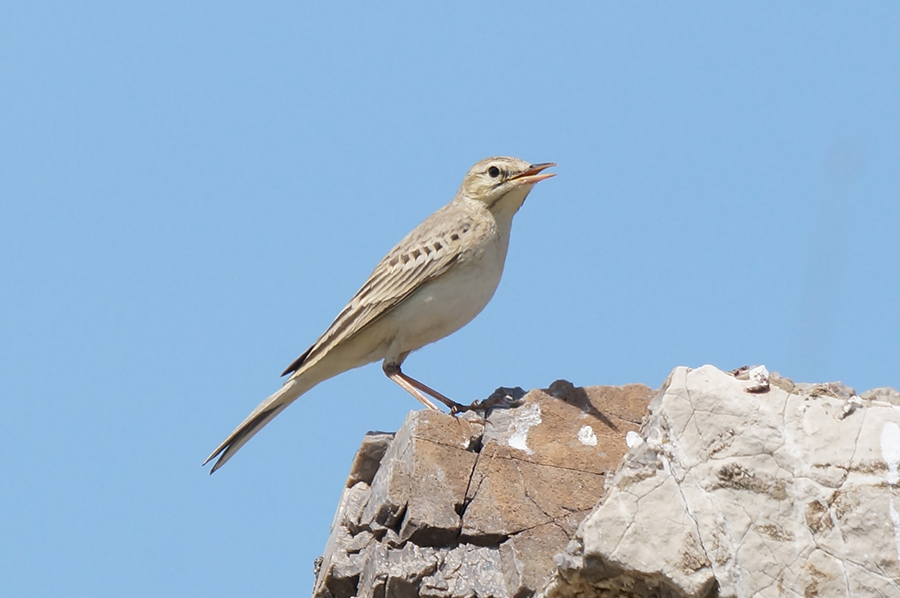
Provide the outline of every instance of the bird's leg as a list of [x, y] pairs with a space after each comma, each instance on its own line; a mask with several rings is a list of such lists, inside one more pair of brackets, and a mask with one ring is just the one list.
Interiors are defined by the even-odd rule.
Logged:
[[404, 374], [400, 373], [412, 386], [445, 404], [454, 414], [467, 410], [467, 407], [461, 404], [456, 402], [421, 382]]
[[402, 373], [399, 365], [384, 363], [383, 370], [386, 376], [400, 386], [428, 408], [439, 411], [438, 407], [426, 397], [408, 381], [408, 377]]
[[421, 402], [432, 409], [439, 410], [425, 395], [426, 394], [442, 402], [454, 413], [466, 410], [466, 407], [456, 402], [415, 379], [407, 375], [402, 372], [399, 364], [394, 364], [384, 363], [383, 370], [387, 377], [399, 385]]

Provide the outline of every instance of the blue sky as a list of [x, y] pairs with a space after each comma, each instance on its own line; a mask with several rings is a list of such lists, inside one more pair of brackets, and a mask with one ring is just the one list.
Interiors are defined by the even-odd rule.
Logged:
[[471, 163], [498, 153], [558, 163], [557, 177], [537, 186], [516, 218], [504, 279], [492, 302], [468, 328], [409, 357], [405, 371], [462, 402], [485, 397], [497, 386], [545, 387], [560, 377], [581, 385], [644, 383], [657, 387], [675, 366], [760, 364], [800, 381], [842, 381], [858, 389], [900, 385], [900, 252], [897, 240], [900, 223], [900, 9], [893, 3], [838, 4], [720, 3], [674, 5], [469, 3], [353, 4], [158, 2], [7, 3], [0, 11], [0, 546], [0, 578], [9, 596], [306, 595], [354, 451], [366, 430], [395, 430], [417, 403], [372, 365], [324, 383], [297, 401], [212, 478], [199, 463], [280, 382], [278, 374], [324, 330], [387, 250], [453, 195]]

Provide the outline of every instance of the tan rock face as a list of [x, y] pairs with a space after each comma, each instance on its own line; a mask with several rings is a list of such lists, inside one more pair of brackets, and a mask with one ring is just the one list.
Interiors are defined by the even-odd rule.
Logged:
[[624, 437], [626, 432], [636, 430], [651, 391], [645, 386], [576, 388], [566, 382], [557, 382], [546, 391], [536, 390], [527, 395], [519, 408], [493, 412], [483, 438], [483, 445], [466, 494], [467, 506], [463, 520], [462, 537], [478, 542], [481, 537], [506, 536], [553, 522], [570, 520], [569, 515], [590, 510], [602, 492], [606, 474], [615, 468], [625, 449]]
[[545, 391], [531, 391], [513, 408], [493, 408], [484, 420], [471, 413], [458, 418], [432, 411], [412, 412], [392, 440], [389, 435], [368, 436], [354, 462], [317, 577], [314, 597], [367, 596], [528, 596], [545, 584], [554, 567], [553, 558], [572, 539], [580, 521], [601, 496], [606, 478], [626, 452], [625, 433], [636, 431], [653, 391], [644, 386], [578, 388], [561, 380]]

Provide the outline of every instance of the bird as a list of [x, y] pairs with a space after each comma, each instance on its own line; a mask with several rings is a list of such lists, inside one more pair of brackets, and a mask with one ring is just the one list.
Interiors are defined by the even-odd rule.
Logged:
[[477, 407], [477, 402], [464, 407], [400, 370], [408, 354], [452, 334], [475, 318], [489, 302], [499, 284], [506, 258], [513, 218], [536, 183], [556, 175], [543, 171], [557, 164], [549, 162], [533, 164], [517, 158], [501, 156], [479, 161], [467, 172], [454, 198], [411, 231], [380, 261], [363, 285], [323, 334], [281, 374], [288, 377], [280, 389], [260, 403], [234, 431], [204, 460], [204, 466], [218, 457], [209, 474], [216, 472], [252, 437], [294, 401], [319, 383], [352, 369], [381, 360], [384, 374], [430, 409], [438, 409], [430, 397], [448, 406], [452, 414]]

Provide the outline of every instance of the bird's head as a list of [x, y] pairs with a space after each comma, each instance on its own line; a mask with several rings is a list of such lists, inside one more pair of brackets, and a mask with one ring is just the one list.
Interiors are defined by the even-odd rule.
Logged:
[[556, 175], [552, 173], [542, 173], [543, 170], [557, 165], [552, 163], [531, 164], [523, 160], [512, 157], [493, 157], [481, 161], [475, 164], [466, 175], [460, 189], [460, 194], [468, 199], [482, 202], [492, 211], [503, 208], [511, 208], [515, 211], [519, 208], [534, 184]]

